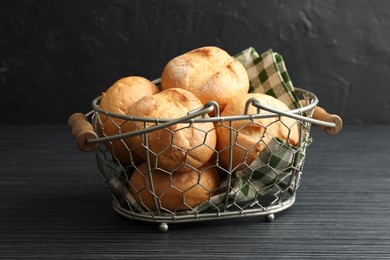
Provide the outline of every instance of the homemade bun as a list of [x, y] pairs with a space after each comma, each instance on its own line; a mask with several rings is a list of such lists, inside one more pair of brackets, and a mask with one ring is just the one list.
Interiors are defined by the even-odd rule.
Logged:
[[[291, 144], [296, 145], [299, 141], [298, 123], [293, 119], [286, 117], [274, 117], [270, 118], [253, 119], [253, 122], [249, 120], [236, 120], [232, 122], [233, 134], [233, 151], [232, 170], [239, 170], [245, 167], [244, 161], [249, 166], [256, 157], [266, 146], [273, 137], [278, 137], [289, 142]], [[288, 111], [289, 109], [283, 102], [269, 95], [257, 93], [246, 94], [231, 100], [227, 105], [220, 116], [235, 116], [244, 114], [246, 101], [250, 98], [257, 98], [262, 105], [283, 111]], [[217, 150], [220, 151], [220, 161], [223, 166], [227, 168], [229, 161], [229, 126], [227, 121], [224, 126], [217, 127], [217, 135], [218, 141]], [[248, 114], [257, 114], [257, 108], [251, 105], [248, 110]], [[261, 109], [260, 114], [270, 113]]]
[[[206, 163], [214, 153], [216, 144], [216, 133], [212, 122], [204, 123], [188, 123], [178, 124], [156, 131], [148, 132], [148, 144], [150, 160], [152, 164], [156, 162], [157, 166], [168, 171], [172, 171], [184, 164], [197, 168]], [[176, 119], [186, 115], [191, 111], [203, 106], [199, 99], [190, 92], [183, 89], [173, 88], [162, 91], [152, 96], [146, 96], [136, 102], [129, 109], [127, 114], [135, 117], [154, 118]], [[142, 136], [138, 136], [128, 139], [130, 147], [141, 147]], [[125, 124], [126, 131], [132, 131], [145, 128], [143, 122], [138, 122], [138, 127], [132, 124]], [[137, 154], [146, 160], [146, 149], [136, 149]], [[148, 127], [155, 125], [154, 123], [147, 123]]]
[[[151, 173], [153, 181], [154, 193], [153, 193], [157, 198], [157, 202], [160, 207], [171, 211], [180, 210], [189, 210], [203, 202], [208, 200], [214, 193], [220, 184], [220, 177], [215, 167], [210, 167], [203, 171], [193, 170], [187, 168], [185, 172], [176, 172], [170, 173], [154, 169]], [[144, 207], [150, 210], [156, 210], [156, 208], [151, 190], [148, 172], [147, 171], [147, 165], [146, 162], [138, 166], [138, 170], [135, 170], [130, 179], [130, 190], [135, 199]]]
[[[125, 115], [130, 107], [141, 98], [148, 95], [152, 95], [160, 92], [159, 88], [146, 78], [135, 76], [130, 76], [118, 80], [102, 94], [101, 100], [99, 106], [103, 109], [118, 114]], [[121, 140], [116, 140], [118, 141], [106, 142], [106, 144], [112, 154], [123, 164], [140, 163], [141, 161], [137, 155], [133, 153], [130, 154], [128, 149]], [[102, 123], [100, 126], [100, 131], [109, 136], [120, 133], [123, 124], [129, 124], [132, 122], [126, 122], [125, 120], [113, 117], [108, 117], [100, 112], [99, 116]]]
[[209, 101], [216, 101], [222, 111], [230, 99], [239, 95], [247, 93], [249, 89], [249, 80], [247, 72], [243, 65], [232, 57], [225, 51], [217, 47], [209, 46], [190, 51], [173, 59], [167, 63], [162, 73], [161, 80], [161, 86], [162, 90], [173, 88], [182, 88], [191, 92], [200, 99], [203, 104]]

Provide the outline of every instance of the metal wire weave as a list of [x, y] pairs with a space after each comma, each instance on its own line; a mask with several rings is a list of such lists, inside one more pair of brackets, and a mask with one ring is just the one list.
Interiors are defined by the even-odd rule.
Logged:
[[[162, 223], [198, 221], [202, 220], [262, 215], [267, 215], [282, 211], [293, 205], [299, 185], [304, 163], [304, 158], [298, 162], [298, 154], [306, 154], [306, 148], [310, 141], [311, 114], [318, 100], [314, 94], [304, 90], [298, 89], [299, 96], [309, 105], [301, 109], [280, 113], [273, 113], [250, 115], [245, 114], [241, 116], [223, 117], [219, 116], [219, 110], [214, 117], [204, 117], [200, 116], [187, 120], [175, 122], [175, 128], [169, 127], [151, 131], [149, 130], [173, 121], [168, 119], [137, 118], [113, 114], [100, 109], [98, 105], [99, 99], [95, 100], [92, 121], [95, 131], [104, 142], [100, 142], [96, 155], [98, 166], [102, 177], [106, 184], [113, 199], [113, 207], [120, 214], [128, 218]], [[237, 141], [242, 128], [254, 126], [263, 128], [264, 134], [255, 142], [266, 147], [267, 143], [264, 138], [270, 125], [281, 121], [284, 116], [295, 118], [294, 127], [298, 127], [299, 135], [299, 143], [295, 146], [293, 164], [288, 173], [281, 178], [282, 174], [278, 169], [272, 171], [279, 179], [261, 190], [256, 190], [256, 185], [251, 175], [246, 180], [245, 185], [254, 190], [254, 197], [248, 200], [240, 200], [234, 185], [239, 170], [246, 170], [253, 173], [251, 163], [247, 161], [251, 147], [244, 147]], [[201, 207], [189, 205], [186, 197], [190, 190], [181, 190], [173, 185], [172, 176], [176, 174], [176, 170], [167, 170], [160, 167], [160, 158], [166, 149], [181, 149], [174, 144], [175, 135], [184, 129], [191, 129], [205, 136], [203, 143], [199, 144], [196, 148], [202, 147], [207, 149], [213, 154], [207, 165], [207, 169], [214, 168], [219, 172], [222, 179], [220, 187], [210, 190], [199, 181], [190, 188], [197, 186], [208, 193], [207, 200], [203, 202], [208, 207]], [[211, 131], [224, 127], [230, 134], [231, 138], [227, 147], [222, 150], [207, 145], [206, 140], [209, 132], [198, 128], [195, 123], [201, 123], [212, 122], [214, 127]], [[141, 161], [147, 165], [147, 173], [143, 175], [145, 185], [143, 189], [131, 192], [132, 187], [130, 180], [132, 174], [140, 172], [139, 166], [140, 162], [137, 151], [142, 150], [146, 152], [146, 158]], [[164, 131], [169, 138], [167, 147], [163, 147], [158, 151], [152, 150], [148, 141], [148, 135], [154, 131]], [[164, 171], [169, 181], [166, 190], [159, 195], [153, 187], [152, 172], [156, 170]], [[173, 190], [180, 194], [182, 207], [167, 209], [162, 202], [164, 194]], [[229, 161], [234, 158], [234, 149], [242, 149], [245, 155], [240, 165], [223, 165], [220, 159], [221, 153], [229, 151]], [[135, 137], [122, 132], [124, 126], [129, 124], [136, 129], [136, 136], [141, 140], [138, 146], [129, 146], [126, 140]], [[147, 206], [142, 200], [141, 194], [147, 188], [153, 199], [153, 207]], [[189, 167], [199, 175], [200, 180], [205, 168], [194, 168], [185, 158], [179, 167]], [[112, 137], [105, 127], [108, 121], [116, 130], [116, 138]], [[234, 129], [231, 123], [238, 120], [245, 120], [245, 124], [239, 129]], [[272, 121], [266, 125], [259, 125], [255, 119], [268, 117]], [[261, 111], [260, 105], [253, 101], [247, 102], [248, 106], [252, 105], [257, 106]], [[216, 204], [213, 199], [219, 195], [223, 200]], [[292, 125], [283, 125], [290, 133]], [[191, 151], [183, 151], [186, 159]], [[268, 166], [273, 169], [272, 163], [268, 161]], [[218, 105], [212, 104], [215, 110]]]

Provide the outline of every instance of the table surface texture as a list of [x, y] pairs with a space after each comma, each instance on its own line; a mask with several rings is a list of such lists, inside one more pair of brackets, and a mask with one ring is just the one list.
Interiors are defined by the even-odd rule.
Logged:
[[158, 224], [132, 220], [122, 217], [113, 210], [111, 198], [99, 174], [94, 154], [82, 152], [78, 150], [67, 126], [63, 125], [1, 125], [0, 133], [0, 259], [77, 259], [194, 259], [235, 259], [239, 258], [276, 259], [390, 259], [390, 125], [361, 126], [348, 124], [338, 136], [329, 136], [316, 127], [312, 129], [313, 143], [309, 146], [296, 202], [291, 208], [276, 214], [274, 222], [267, 222], [262, 216], [176, 224], [170, 224], [168, 233], [158, 232]]

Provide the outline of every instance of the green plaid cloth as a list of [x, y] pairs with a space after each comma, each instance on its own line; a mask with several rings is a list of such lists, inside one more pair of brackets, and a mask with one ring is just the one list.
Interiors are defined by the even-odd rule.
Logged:
[[269, 192], [273, 187], [273, 186], [281, 181], [291, 174], [295, 163], [296, 167], [300, 167], [305, 156], [304, 152], [289, 144], [289, 143], [278, 138], [273, 138], [271, 142], [268, 145], [269, 150], [265, 148], [260, 154], [251, 164], [251, 165], [242, 171], [237, 173], [238, 177], [234, 185], [233, 190], [236, 194], [236, 199], [243, 200], [252, 199], [258, 195], [263, 196]]
[[269, 50], [260, 55], [256, 51], [254, 48], [251, 47], [233, 56], [241, 62], [247, 70], [250, 82], [250, 88], [249, 92], [264, 93], [273, 96], [286, 104], [291, 109], [293, 109], [301, 107], [299, 100], [296, 94], [292, 83], [284, 62], [283, 57], [279, 54]]
[[221, 193], [210, 198], [210, 200], [201, 204], [195, 208], [196, 211], [201, 212], [214, 207], [219, 209], [227, 203], [231, 205], [237, 205], [240, 203], [250, 201], [263, 196], [268, 193], [279, 183], [292, 174], [293, 170], [299, 170], [305, 158], [305, 146], [304, 144], [300, 150], [287, 142], [278, 138], [273, 138], [268, 145], [268, 149], [264, 149], [256, 159], [252, 162], [250, 166], [241, 171], [236, 173], [237, 177], [232, 180], [232, 186], [229, 193]]

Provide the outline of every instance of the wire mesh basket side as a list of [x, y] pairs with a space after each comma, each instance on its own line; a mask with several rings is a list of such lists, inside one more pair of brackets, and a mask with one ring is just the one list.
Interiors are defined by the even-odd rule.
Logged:
[[[277, 212], [289, 207], [294, 203], [302, 172], [307, 145], [310, 144], [310, 122], [295, 120], [293, 125], [285, 125], [280, 115], [275, 115], [268, 120], [266, 125], [259, 124], [254, 117], [246, 116], [245, 121], [238, 130], [232, 126], [234, 122], [241, 119], [212, 118], [215, 127], [206, 131], [198, 128], [193, 121], [182, 123], [174, 128], [169, 127], [158, 130], [164, 132], [168, 137], [169, 145], [158, 151], [152, 149], [148, 141], [149, 132], [138, 137], [140, 141], [136, 146], [129, 144], [128, 139], [120, 139], [99, 144], [96, 156], [101, 175], [106, 184], [113, 199], [114, 208], [121, 214], [127, 217], [149, 221], [173, 222], [202, 220], [226, 217], [235, 217], [257, 215], [264, 215]], [[192, 165], [188, 158], [191, 151], [181, 150], [174, 142], [176, 134], [185, 129], [200, 132], [204, 135], [204, 142], [195, 147], [195, 149], [205, 148], [213, 153], [210, 160], [200, 168]], [[131, 119], [118, 118], [96, 111], [92, 118], [94, 128], [100, 137], [104, 137], [112, 135], [107, 125], [111, 125], [115, 129], [114, 133], [121, 133], [125, 127], [129, 125], [138, 130], [160, 124], [162, 122], [142, 122]], [[176, 168], [167, 170], [160, 163], [164, 153], [169, 150], [175, 150], [184, 154], [184, 159]], [[209, 146], [206, 141], [212, 131], [226, 130], [230, 137], [228, 145], [221, 148]], [[182, 168], [186, 168], [197, 176], [198, 182], [190, 183], [188, 187], [177, 187], [174, 182], [175, 177], [180, 173]], [[245, 146], [240, 141], [240, 133], [249, 128], [259, 128], [263, 129], [258, 140], [251, 146]], [[286, 140], [267, 138], [267, 131], [277, 124], [282, 125], [288, 134]], [[201, 181], [208, 171], [216, 171], [221, 181], [218, 187], [208, 187]], [[162, 191], [153, 186], [153, 179], [156, 172], [162, 172], [167, 183]], [[188, 203], [191, 192], [196, 190], [205, 193], [204, 200], [199, 204]], [[298, 128], [299, 142], [293, 145], [289, 142], [292, 128]], [[131, 182], [132, 175], [139, 175], [145, 185], [137, 189]], [[177, 194], [176, 205], [168, 205], [165, 198], [169, 194]], [[313, 102], [311, 95], [302, 93], [302, 98], [309, 104]], [[297, 113], [302, 116], [311, 117], [312, 109]], [[260, 147], [263, 152], [261, 156], [253, 156], [256, 152], [254, 147]], [[234, 159], [240, 152], [240, 163], [233, 163]], [[255, 160], [259, 161], [258, 165], [252, 166]], [[222, 157], [229, 158], [224, 163]], [[150, 201], [145, 200], [147, 193]], [[282, 155], [276, 154], [283, 151]]]

